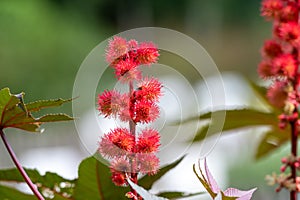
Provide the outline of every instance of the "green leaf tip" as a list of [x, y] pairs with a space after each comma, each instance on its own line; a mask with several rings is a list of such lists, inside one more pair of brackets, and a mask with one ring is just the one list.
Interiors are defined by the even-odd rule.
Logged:
[[45, 108], [56, 107], [60, 106], [65, 103], [72, 101], [72, 99], [61, 99], [41, 100], [33, 102], [26, 104], [24, 102], [24, 97], [25, 93], [23, 92], [14, 95], [10, 93], [9, 88], [4, 88], [0, 90], [0, 129], [9, 128], [16, 128], [32, 132], [42, 132], [43, 129], [40, 128], [41, 124], [51, 122], [68, 121], [74, 119], [68, 115], [63, 113], [55, 114], [48, 114], [41, 117], [36, 118], [32, 116], [31, 112], [37, 112]]
[[[269, 154], [280, 147], [288, 141], [290, 140], [290, 127], [282, 130], [278, 127], [278, 116], [281, 112], [278, 108], [274, 107], [267, 99], [266, 94], [267, 89], [265, 87], [259, 86], [252, 81], [248, 81], [250, 86], [257, 97], [260, 101], [267, 109], [267, 111], [264, 111], [251, 108], [232, 109], [212, 111], [185, 119], [182, 123], [185, 123], [196, 120], [201, 121], [208, 122], [198, 129], [194, 138], [191, 139], [187, 142], [198, 142], [204, 140], [205, 138], [219, 134], [221, 132], [225, 134], [236, 130], [247, 129], [252, 127], [263, 126], [270, 127], [269, 131], [263, 131], [259, 134], [262, 134], [262, 139], [259, 144], [257, 148], [255, 158], [259, 159]], [[218, 120], [213, 118], [214, 114], [222, 113], [226, 112], [225, 122], [221, 131], [218, 127]], [[179, 121], [174, 124], [178, 125]]]
[[[206, 138], [208, 133], [210, 137], [211, 136], [220, 133], [220, 131], [224, 132], [225, 131], [229, 131], [242, 128], [247, 128], [252, 126], [271, 125], [276, 125], [277, 127], [277, 115], [273, 113], [259, 111], [254, 109], [247, 108], [243, 108], [241, 109], [225, 110], [210, 112], [199, 116], [200, 120], [205, 120], [210, 119], [210, 123], [203, 126], [198, 130], [196, 135], [193, 141], [200, 141]], [[211, 119], [214, 114], [220, 112], [226, 112], [226, 115], [224, 123], [222, 130], [218, 130], [218, 129], [213, 127], [217, 125], [218, 121], [213, 118]], [[209, 128], [212, 131], [208, 132]]]
[[[279, 129], [278, 124], [278, 114], [275, 109], [270, 112], [265, 112], [250, 108], [243, 108], [241, 109], [224, 110], [218, 111], [210, 112], [197, 116], [198, 120], [211, 120], [209, 122], [198, 129], [196, 134], [192, 141], [193, 142], [198, 142], [203, 140], [208, 137], [216, 135], [220, 133], [221, 130], [223, 134], [233, 132], [231, 131], [250, 129], [248, 128], [262, 126], [270, 127], [270, 131], [264, 131], [259, 134], [263, 134], [262, 139], [260, 143], [256, 152], [256, 159], [262, 158], [281, 146], [289, 140], [290, 136], [289, 132], [289, 128], [283, 130]], [[217, 112], [226, 112], [226, 116], [223, 128], [219, 130], [213, 127], [219, 122], [213, 118], [210, 118]], [[197, 120], [194, 116], [193, 118], [188, 119], [185, 121], [193, 120]], [[274, 140], [276, 143], [275, 145]]]
[[151, 188], [156, 181], [157, 181], [163, 176], [178, 165], [185, 157], [185, 155], [175, 161], [169, 164], [168, 164], [160, 169], [155, 175], [151, 176], [146, 176], [142, 177], [139, 181], [139, 184], [144, 188], [148, 190], [151, 189]]

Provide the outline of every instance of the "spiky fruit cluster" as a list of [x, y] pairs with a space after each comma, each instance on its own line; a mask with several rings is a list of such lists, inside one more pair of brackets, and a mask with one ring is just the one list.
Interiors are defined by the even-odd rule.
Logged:
[[[136, 179], [138, 173], [153, 175], [158, 171], [159, 165], [159, 160], [156, 155], [160, 145], [160, 136], [157, 130], [149, 128], [136, 132], [136, 127], [138, 124], [151, 123], [159, 117], [159, 108], [157, 104], [162, 94], [162, 85], [157, 79], [150, 77], [143, 77], [140, 68], [143, 65], [149, 66], [153, 63], [157, 62], [159, 54], [157, 48], [153, 43], [145, 42], [139, 43], [134, 40], [127, 40], [121, 37], [116, 36], [110, 40], [106, 52], [106, 59], [110, 66], [114, 69], [116, 78], [124, 84], [128, 84], [130, 92], [122, 94], [115, 90], [105, 91], [98, 96], [98, 109], [100, 113], [106, 117], [113, 117], [118, 118], [122, 121], [128, 123], [128, 127], [119, 127], [112, 130], [101, 138], [99, 145], [99, 151], [101, 155], [109, 159], [111, 166], [112, 180], [116, 185], [121, 186], [127, 185], [126, 177]], [[134, 194], [131, 192], [131, 196]]]

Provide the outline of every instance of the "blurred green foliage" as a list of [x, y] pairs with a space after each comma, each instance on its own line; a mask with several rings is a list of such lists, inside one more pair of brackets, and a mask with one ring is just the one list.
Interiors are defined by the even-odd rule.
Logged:
[[[1, 0], [0, 5], [0, 88], [10, 87], [14, 93], [24, 91], [29, 94], [26, 99], [30, 100], [60, 97], [67, 98], [71, 96], [74, 78], [81, 63], [93, 47], [106, 38], [122, 30], [139, 26], [160, 26], [177, 29], [184, 32], [189, 24], [199, 24], [202, 32], [218, 24], [211, 14], [206, 11], [213, 13], [219, 12], [221, 16], [221, 31], [225, 31], [227, 26], [247, 27], [259, 18], [259, 0], [245, 2], [236, 0], [218, 0], [214, 1], [204, 0], [199, 1], [171, 0], [161, 1], [157, 0], [151, 1], [142, 0], [136, 1], [122, 0], [118, 1], [100, 0], [89, 0], [85, 1], [77, 0], [29, 0], [25, 1], [19, 0]], [[196, 34], [198, 30], [196, 26], [194, 31]]]
[[74, 78], [81, 62], [89, 52], [100, 40], [104, 38], [105, 32], [101, 30], [96, 26], [91, 23], [86, 23], [84, 19], [72, 9], [62, 9], [56, 5], [49, 1], [42, 0], [16, 1], [7, 1], [0, 2], [0, 69], [0, 87], [9, 86], [14, 93], [24, 91], [29, 95], [25, 95], [29, 100], [60, 97], [71, 97]]

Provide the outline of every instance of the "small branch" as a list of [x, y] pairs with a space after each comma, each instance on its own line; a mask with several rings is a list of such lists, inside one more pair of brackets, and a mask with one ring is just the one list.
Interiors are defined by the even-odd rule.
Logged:
[[33, 184], [31, 180], [28, 176], [24, 169], [21, 165], [16, 156], [12, 148], [8, 142], [4, 133], [2, 129], [0, 129], [0, 134], [6, 148], [15, 165], [21, 174], [25, 181], [32, 191], [36, 197], [40, 200], [44, 200], [44, 198], [37, 189], [35, 185]]
[[[291, 152], [292, 156], [297, 159], [297, 152], [298, 146], [297, 148], [298, 140], [298, 128], [297, 119], [290, 122], [291, 126]], [[296, 60], [296, 70], [295, 81], [293, 84], [294, 90], [297, 91], [297, 82], [299, 78], [299, 63], [300, 65], [299, 58], [299, 49], [294, 47], [293, 51], [292, 55], [293, 54]], [[291, 170], [291, 176], [294, 184], [295, 182], [296, 184], [297, 171], [296, 167], [293, 162], [293, 164], [290, 166]], [[297, 200], [297, 193], [299, 193], [295, 190], [290, 192], [290, 200]], [[298, 24], [300, 24], [299, 13], [299, 6], [298, 8], [297, 16], [298, 20]], [[297, 112], [297, 107], [293, 112], [297, 114], [298, 110]], [[299, 5], [300, 1], [300, 0], [296, 0], [297, 4]]]
[[[137, 179], [138, 173], [134, 172], [136, 171], [136, 160], [135, 156], [137, 155], [133, 155], [133, 159], [131, 161], [131, 169], [132, 171], [130, 177], [131, 175], [131, 180], [136, 184], [138, 184], [138, 177]], [[134, 89], [133, 87], [133, 83], [131, 80], [129, 84], [130, 103], [130, 108], [129, 108], [132, 113], [132, 110], [135, 102], [135, 100], [133, 96]], [[130, 133], [134, 136], [136, 142], [136, 125], [132, 118], [129, 122]], [[140, 199], [138, 194], [131, 186], [131, 192], [139, 199]], [[136, 153], [136, 149], [134, 149], [134, 154]]]
[[[297, 125], [296, 121], [292, 122], [291, 123], [291, 152], [292, 156], [297, 157], [297, 150], [298, 134]], [[296, 183], [296, 176], [297, 178], [296, 170], [297, 170], [295, 165], [293, 163], [291, 166], [290, 164], [291, 172], [291, 177], [294, 183]], [[297, 200], [297, 191], [291, 191], [290, 194], [290, 200]]]

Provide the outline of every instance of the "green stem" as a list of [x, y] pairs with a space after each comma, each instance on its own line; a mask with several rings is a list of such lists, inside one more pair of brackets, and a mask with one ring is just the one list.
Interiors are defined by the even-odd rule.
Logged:
[[44, 198], [37, 189], [35, 185], [34, 185], [29, 177], [22, 166], [21, 165], [14, 152], [12, 148], [8, 142], [6, 137], [2, 129], [0, 129], [0, 134], [6, 148], [15, 165], [21, 174], [25, 181], [32, 191], [36, 197], [40, 200], [44, 200]]

